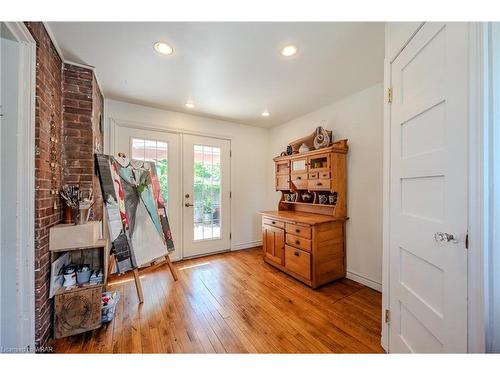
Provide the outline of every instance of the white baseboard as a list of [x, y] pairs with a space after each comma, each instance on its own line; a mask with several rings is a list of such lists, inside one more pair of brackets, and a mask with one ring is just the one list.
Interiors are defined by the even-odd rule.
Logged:
[[365, 277], [355, 273], [351, 271], [347, 271], [346, 278], [357, 282], [377, 291], [382, 292], [382, 285], [381, 283]]
[[231, 251], [233, 251], [251, 248], [254, 247], [261, 246], [262, 244], [262, 240], [255, 240], [257, 241], [244, 242], [246, 243], [232, 244], [231, 247]]

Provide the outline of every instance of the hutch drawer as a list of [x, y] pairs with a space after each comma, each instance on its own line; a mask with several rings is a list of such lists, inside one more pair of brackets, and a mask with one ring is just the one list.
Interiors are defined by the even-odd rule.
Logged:
[[325, 171], [323, 172], [319, 172], [319, 179], [330, 179], [330, 173], [329, 171]]
[[286, 223], [285, 226], [286, 233], [292, 234], [303, 238], [310, 239], [312, 238], [311, 231], [311, 227], [309, 226], [305, 226], [288, 223]]
[[285, 223], [282, 221], [277, 220], [270, 218], [263, 218], [263, 225], [268, 225], [280, 228], [285, 228]]
[[308, 280], [312, 279], [311, 278], [311, 255], [307, 252], [285, 245], [285, 268], [294, 273]]
[[327, 179], [322, 180], [320, 179], [316, 180], [308, 180], [308, 189], [311, 190], [330, 190], [331, 182], [331, 180]]
[[298, 174], [292, 174], [291, 177], [291, 181], [295, 188], [296, 189], [300, 190], [305, 189], [307, 189], [308, 183], [307, 177], [307, 173], [302, 173]]
[[286, 244], [302, 249], [302, 250], [310, 252], [312, 247], [311, 244], [311, 240], [302, 238], [294, 235], [292, 234], [286, 233]]

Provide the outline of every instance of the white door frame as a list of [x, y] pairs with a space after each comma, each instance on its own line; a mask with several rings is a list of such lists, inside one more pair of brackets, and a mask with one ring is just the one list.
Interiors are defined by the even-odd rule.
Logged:
[[18, 314], [16, 321], [17, 327], [18, 349], [35, 351], [35, 282], [34, 278], [35, 268], [34, 239], [35, 203], [35, 106], [36, 84], [36, 43], [23, 22], [3, 22], [19, 44], [19, 81], [17, 145], [17, 171], [24, 171], [18, 174], [17, 179], [18, 190], [17, 195], [17, 230], [19, 234], [17, 240], [17, 257], [16, 262], [17, 266], [17, 299], [16, 303]]
[[[182, 161], [183, 165], [182, 182], [182, 203], [190, 203], [194, 204], [195, 194], [193, 185], [194, 179], [193, 173], [194, 157], [194, 146], [197, 144], [220, 148], [221, 169], [220, 170], [220, 205], [221, 209], [220, 214], [220, 236], [215, 238], [199, 240], [194, 240], [194, 230], [193, 226], [194, 212], [194, 206], [187, 209], [183, 206], [183, 216], [182, 214], [183, 225], [183, 254], [185, 258], [195, 258], [231, 250], [231, 218], [230, 191], [231, 165], [230, 160], [231, 146], [231, 142], [227, 140], [222, 140], [204, 136], [195, 136], [186, 134], [182, 136]], [[191, 198], [185, 198], [185, 193], [191, 193]]]
[[[468, 42], [469, 54], [469, 132], [468, 199], [468, 231], [469, 235], [468, 258], [468, 335], [467, 339], [468, 347], [468, 352], [485, 352], [484, 327], [484, 272], [483, 268], [484, 256], [483, 231], [484, 213], [483, 180], [484, 182], [483, 165], [484, 140], [483, 101], [484, 53], [485, 23], [469, 23], [469, 38]], [[390, 181], [390, 105], [387, 99], [387, 94], [391, 84], [390, 78], [391, 64], [399, 53], [420, 29], [422, 24], [400, 50], [395, 56], [386, 56], [384, 63], [384, 148], [383, 179], [384, 183], [383, 194], [383, 242], [382, 329], [381, 345], [387, 353], [389, 349], [389, 326], [385, 321], [385, 312], [389, 307], [389, 265]]]
[[[180, 134], [181, 172], [180, 176], [181, 180], [181, 193], [183, 190], [183, 168], [182, 164], [183, 146], [183, 141], [182, 134], [200, 136], [230, 141], [230, 154], [231, 152], [232, 137], [221, 135], [216, 135], [208, 133], [184, 130], [179, 128], [172, 128], [166, 127], [156, 124], [150, 124], [113, 118], [109, 118], [109, 131], [105, 131], [105, 137], [104, 141], [105, 147], [105, 153], [112, 155], [115, 153], [115, 138], [116, 132], [119, 127], [124, 127], [142, 130]], [[181, 208], [181, 215], [180, 219], [181, 223], [181, 233], [177, 234], [181, 240], [179, 241], [182, 245], [184, 236], [183, 230], [184, 216], [184, 210]], [[229, 230], [231, 233], [232, 221], [234, 216], [233, 213], [232, 199], [229, 199], [229, 206], [230, 217], [229, 224]], [[229, 164], [230, 172], [229, 191], [231, 191], [232, 180], [233, 176], [232, 164], [230, 159]], [[180, 259], [171, 259], [174, 261], [184, 259], [183, 248], [181, 248], [180, 255]], [[184, 200], [182, 198], [180, 203], [183, 209]], [[232, 238], [230, 238], [230, 248], [232, 251]], [[105, 139], [109, 134], [109, 140]], [[184, 197], [182, 193], [180, 197]]]

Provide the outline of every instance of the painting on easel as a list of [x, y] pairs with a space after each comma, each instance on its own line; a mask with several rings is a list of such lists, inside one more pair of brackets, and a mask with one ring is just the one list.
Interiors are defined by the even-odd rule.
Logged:
[[96, 155], [97, 162], [108, 220], [110, 237], [112, 242], [116, 261], [117, 271], [121, 273], [150, 263], [160, 258], [167, 256], [169, 252], [175, 251], [164, 201], [160, 191], [160, 186], [154, 162], [132, 160], [128, 162], [116, 159], [108, 155]]

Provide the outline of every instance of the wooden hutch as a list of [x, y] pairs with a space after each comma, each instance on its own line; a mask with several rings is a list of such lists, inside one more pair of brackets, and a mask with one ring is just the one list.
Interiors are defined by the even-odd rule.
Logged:
[[275, 182], [276, 190], [282, 192], [277, 211], [262, 211], [262, 227], [264, 260], [268, 263], [308, 285], [315, 288], [337, 279], [346, 277], [345, 222], [347, 218], [346, 195], [346, 156], [348, 149], [347, 140], [339, 140], [322, 149], [273, 158], [275, 165]]

